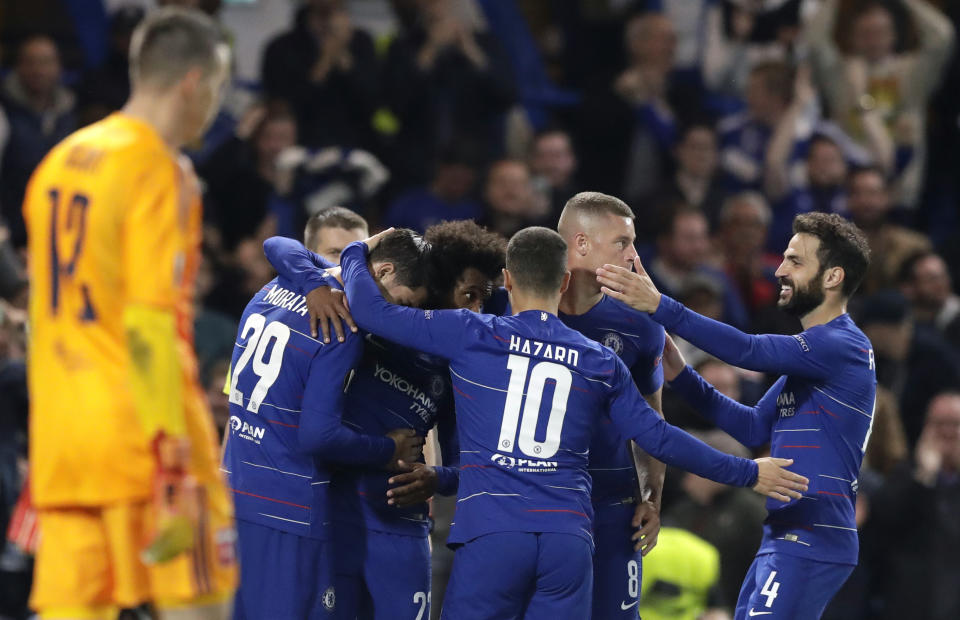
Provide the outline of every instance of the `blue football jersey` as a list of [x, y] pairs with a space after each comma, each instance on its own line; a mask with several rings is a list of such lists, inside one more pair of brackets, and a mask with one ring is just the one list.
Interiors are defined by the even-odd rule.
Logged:
[[[395, 428], [412, 428], [423, 438], [437, 425], [444, 467], [450, 469], [454, 480], [458, 456], [451, 441], [455, 427], [453, 395], [446, 360], [397, 345], [367, 333], [363, 356], [350, 382], [345, 399], [344, 423], [363, 434], [382, 435]], [[367, 529], [402, 535], [427, 536], [429, 529], [428, 508], [426, 503], [399, 509], [387, 504], [388, 472], [375, 469], [350, 468], [338, 470], [334, 487], [334, 520], [342, 520], [350, 524], [362, 517]], [[455, 486], [437, 490], [444, 494], [453, 494]]]
[[855, 503], [861, 464], [872, 427], [876, 388], [875, 362], [871, 343], [847, 314], [792, 336], [751, 336], [691, 312], [665, 295], [653, 318], [700, 348], [734, 365], [758, 371], [784, 373], [754, 407], [746, 407], [718, 393], [689, 367], [672, 383], [696, 408], [743, 444], [752, 447], [771, 443], [771, 455], [795, 460], [790, 469], [810, 479], [809, 488], [802, 499], [784, 503], [770, 499], [760, 553], [777, 551], [820, 561], [856, 564], [858, 557], [858, 539], [855, 518]]
[[[363, 337], [351, 334], [345, 342], [326, 345], [310, 336], [305, 299], [291, 282], [278, 277], [261, 289], [248, 304], [242, 316], [231, 364], [229, 433], [223, 463], [235, 496], [236, 517], [288, 532], [322, 539], [328, 537], [330, 472], [326, 461], [384, 466], [394, 454], [394, 442], [387, 437], [359, 435], [342, 426], [343, 387], [348, 374], [360, 361]], [[340, 287], [331, 277], [328, 285]]]
[[[662, 327], [651, 319], [649, 314], [639, 312], [605, 295], [596, 305], [582, 315], [569, 315], [561, 312], [558, 316], [569, 327], [612, 350], [631, 371], [634, 381], [641, 394], [648, 395], [657, 392], [664, 382], [661, 362], [665, 333]], [[602, 522], [604, 508], [633, 502], [638, 483], [633, 460], [627, 440], [617, 433], [608, 418], [597, 418], [590, 454], [589, 471], [593, 481], [593, 499], [597, 522]]]
[[564, 325], [554, 314], [531, 310], [507, 317], [476, 314], [467, 310], [416, 310], [386, 303], [366, 267], [365, 245], [355, 242], [341, 254], [344, 281], [354, 317], [358, 324], [399, 344], [449, 359], [456, 404], [461, 467], [457, 506], [449, 543], [463, 543], [488, 533], [510, 531], [569, 533], [592, 541], [591, 480], [586, 470], [596, 417], [609, 416], [621, 436], [631, 438], [659, 459], [721, 482], [745, 486], [756, 481], [756, 463], [720, 453], [664, 422], [642, 399], [626, 366], [613, 352]]

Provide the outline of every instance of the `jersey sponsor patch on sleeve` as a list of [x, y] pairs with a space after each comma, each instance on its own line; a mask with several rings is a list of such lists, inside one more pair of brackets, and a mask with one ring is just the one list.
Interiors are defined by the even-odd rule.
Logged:
[[803, 334], [797, 334], [792, 337], [797, 340], [801, 347], [804, 352], [810, 352], [810, 348]]

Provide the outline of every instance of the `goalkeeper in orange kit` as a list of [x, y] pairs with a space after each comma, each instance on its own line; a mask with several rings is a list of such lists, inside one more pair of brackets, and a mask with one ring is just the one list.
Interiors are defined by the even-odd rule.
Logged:
[[193, 344], [193, 285], [200, 258], [202, 216], [197, 178], [178, 148], [201, 135], [216, 112], [228, 71], [229, 51], [213, 22], [198, 12], [166, 9], [150, 14], [134, 34], [131, 46], [132, 96], [122, 111], [71, 135], [49, 153], [31, 178], [23, 208], [28, 230], [31, 279], [29, 360], [31, 492], [39, 514], [40, 535], [31, 605], [45, 618], [107, 618], [119, 608], [153, 607], [169, 618], [223, 617], [236, 580], [232, 503], [219, 473], [215, 432], [198, 380]]

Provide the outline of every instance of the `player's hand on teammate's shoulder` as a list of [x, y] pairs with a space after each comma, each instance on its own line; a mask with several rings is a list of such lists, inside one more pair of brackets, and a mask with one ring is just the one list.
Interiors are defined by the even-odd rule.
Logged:
[[808, 489], [809, 479], [784, 468], [794, 463], [793, 459], [785, 459], [772, 457], [754, 459], [758, 466], [758, 478], [752, 489], [760, 494], [786, 503], [794, 499], [801, 499], [803, 491]]
[[637, 530], [632, 537], [635, 545], [633, 550], [641, 552], [641, 556], [645, 557], [656, 545], [661, 527], [660, 512], [659, 506], [650, 501], [637, 502], [632, 524]]
[[431, 498], [436, 490], [438, 478], [434, 468], [423, 463], [416, 462], [410, 463], [401, 460], [398, 464], [401, 473], [390, 478], [388, 482], [392, 485], [399, 485], [387, 491], [388, 504], [399, 508], [422, 503]]
[[338, 341], [343, 342], [346, 335], [343, 322], [355, 334], [358, 329], [349, 311], [349, 306], [345, 295], [342, 291], [326, 286], [321, 286], [314, 289], [307, 294], [306, 299], [310, 322], [311, 335], [316, 338], [318, 333], [318, 324], [324, 343], [329, 343], [331, 333], [335, 333]]
[[619, 265], [606, 264], [596, 270], [598, 282], [602, 285], [601, 289], [603, 293], [626, 304], [639, 311], [651, 313], [655, 312], [660, 302], [661, 295], [643, 267], [639, 257], [635, 257], [633, 261], [635, 272]]
[[395, 447], [394, 455], [387, 467], [389, 471], [403, 471], [399, 465], [400, 461], [410, 463], [418, 461], [422, 455], [424, 443], [424, 437], [418, 435], [414, 429], [406, 428], [392, 430], [385, 435], [394, 441]]
[[672, 382], [686, 367], [686, 362], [678, 348], [670, 336], [666, 335], [662, 359], [664, 377], [668, 382]]

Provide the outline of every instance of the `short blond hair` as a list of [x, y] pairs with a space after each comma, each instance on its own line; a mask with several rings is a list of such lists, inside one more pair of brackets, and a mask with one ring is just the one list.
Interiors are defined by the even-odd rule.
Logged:
[[630, 207], [622, 200], [614, 196], [598, 192], [580, 192], [569, 199], [565, 205], [561, 217], [561, 221], [566, 214], [591, 216], [600, 215], [612, 215], [634, 219], [635, 215]]
[[132, 84], [151, 83], [165, 88], [176, 83], [192, 68], [199, 67], [207, 74], [212, 73], [219, 62], [219, 47], [225, 44], [222, 34], [215, 22], [200, 11], [175, 7], [165, 7], [151, 12], [137, 27], [133, 33], [130, 48], [130, 75]]

